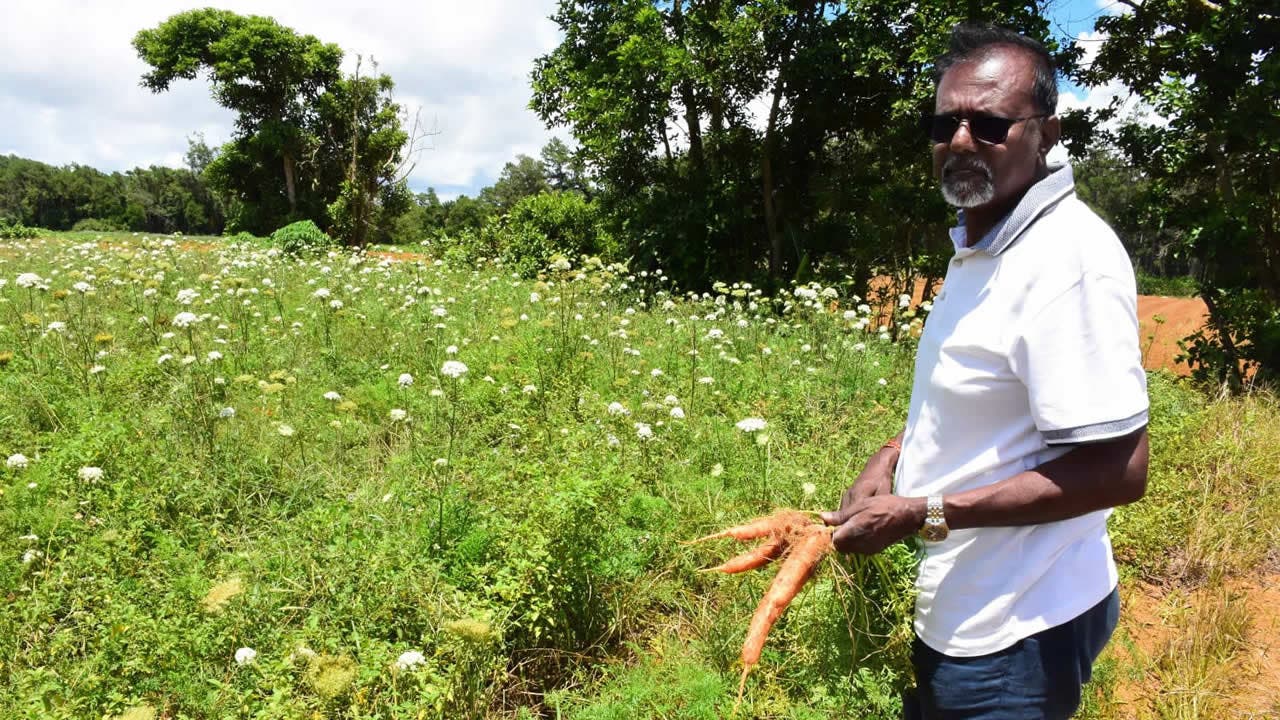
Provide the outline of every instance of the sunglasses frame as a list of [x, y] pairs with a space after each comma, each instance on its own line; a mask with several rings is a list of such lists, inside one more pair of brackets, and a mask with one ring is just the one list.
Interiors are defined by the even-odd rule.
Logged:
[[[1001, 145], [1007, 141], [1009, 132], [1014, 125], [1031, 119], [1051, 117], [1049, 112], [1022, 117], [1008, 118], [992, 115], [963, 116], [956, 113], [922, 113], [920, 117], [920, 127], [934, 144], [949, 143], [962, 124], [968, 124], [971, 137], [976, 141], [988, 145]], [[989, 139], [986, 132], [980, 131], [974, 122], [995, 121], [1005, 124], [998, 140]], [[953, 126], [943, 139], [938, 139], [936, 132], [939, 119], [947, 119]]]

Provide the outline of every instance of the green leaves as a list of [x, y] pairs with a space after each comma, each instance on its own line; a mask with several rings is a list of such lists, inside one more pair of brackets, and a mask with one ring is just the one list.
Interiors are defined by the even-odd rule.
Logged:
[[237, 135], [222, 149], [221, 156], [207, 165], [209, 182], [227, 199], [231, 229], [266, 234], [292, 220], [307, 218], [330, 227], [345, 242], [358, 245], [388, 236], [391, 220], [408, 206], [408, 197], [399, 175], [402, 149], [409, 138], [400, 124], [399, 107], [392, 98], [393, 83], [388, 75], [341, 76], [342, 49], [309, 35], [301, 35], [268, 17], [244, 16], [222, 10], [204, 9], [176, 14], [155, 28], [139, 32], [133, 41], [140, 58], [153, 69], [143, 77], [143, 85], [156, 92], [166, 91], [175, 80], [207, 75], [215, 100], [237, 113]]
[[[1186, 230], [1190, 252], [1200, 270], [1198, 277], [1210, 308], [1211, 331], [1196, 338], [1190, 356], [1201, 377], [1240, 386], [1242, 362], [1269, 377], [1280, 364], [1280, 343], [1273, 339], [1264, 309], [1280, 306], [1280, 174], [1269, 149], [1280, 145], [1280, 120], [1274, 100], [1280, 92], [1280, 56], [1275, 51], [1280, 34], [1280, 21], [1262, 0], [1217, 4], [1157, 0], [1140, 4], [1130, 13], [1100, 18], [1096, 27], [1109, 35], [1085, 78], [1094, 85], [1117, 80], [1149, 101], [1165, 120], [1159, 125], [1128, 124], [1112, 136], [1131, 162], [1150, 178], [1156, 192], [1148, 211], [1165, 225]], [[1218, 289], [1229, 292], [1218, 302]]]

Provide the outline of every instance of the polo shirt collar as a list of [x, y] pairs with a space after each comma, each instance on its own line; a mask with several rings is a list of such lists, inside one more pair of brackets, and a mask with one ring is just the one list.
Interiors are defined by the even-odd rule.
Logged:
[[1051, 170], [1046, 177], [1031, 186], [1013, 210], [1002, 218], [973, 246], [967, 247], [963, 210], [957, 211], [958, 225], [950, 230], [950, 236], [958, 253], [969, 254], [975, 252], [984, 252], [992, 256], [997, 256], [1013, 244], [1034, 221], [1075, 190], [1072, 169], [1068, 164]]

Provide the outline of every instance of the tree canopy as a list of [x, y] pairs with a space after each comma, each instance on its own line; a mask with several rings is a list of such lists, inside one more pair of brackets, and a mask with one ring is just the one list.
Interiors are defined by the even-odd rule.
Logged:
[[661, 262], [678, 280], [697, 285], [716, 274], [776, 281], [801, 275], [825, 258], [844, 257], [864, 281], [874, 265], [907, 267], [936, 243], [950, 216], [930, 184], [927, 147], [917, 135], [915, 117], [933, 94], [929, 62], [944, 48], [951, 25], [968, 17], [1001, 22], [1047, 42], [1064, 70], [1073, 73], [1079, 50], [1059, 48], [1039, 7], [1012, 1], [971, 2], [962, 6], [936, 1], [678, 0], [674, 2], [561, 0], [553, 18], [565, 34], [560, 46], [534, 62], [532, 107], [551, 126], [566, 126], [580, 145], [584, 161], [599, 175], [601, 203], [636, 257]]
[[237, 113], [235, 135], [205, 170], [211, 185], [226, 196], [230, 227], [265, 234], [293, 220], [310, 219], [332, 230], [349, 243], [362, 244], [386, 228], [408, 199], [397, 172], [407, 136], [401, 126], [389, 75], [343, 77], [340, 68], [344, 52], [338, 47], [280, 25], [273, 19], [208, 8], [180, 13], [136, 35], [133, 44], [140, 58], [153, 69], [142, 77], [142, 85], [155, 92], [165, 91], [177, 80], [207, 76], [215, 101]]
[[[1140, 3], [1122, 0], [1129, 12], [1099, 18], [1096, 28], [1107, 36], [1085, 78], [1097, 84], [1117, 79], [1152, 106], [1163, 121], [1153, 123], [1130, 120], [1100, 140], [1112, 143], [1149, 183], [1149, 195], [1137, 206], [1145, 226], [1176, 229], [1173, 254], [1195, 261], [1197, 279], [1210, 314], [1210, 331], [1199, 335], [1189, 355], [1202, 374], [1240, 386], [1243, 367], [1249, 365], [1266, 377], [1280, 370], [1280, 164], [1275, 161], [1280, 148], [1280, 21], [1273, 2], [1250, 0], [1228, 2], [1152, 0]], [[1114, 107], [1099, 114], [1103, 118], [1115, 115]]]

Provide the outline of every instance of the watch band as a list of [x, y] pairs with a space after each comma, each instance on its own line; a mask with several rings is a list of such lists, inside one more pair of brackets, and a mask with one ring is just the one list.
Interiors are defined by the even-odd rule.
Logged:
[[927, 497], [927, 502], [926, 523], [935, 524], [945, 524], [944, 505], [942, 496], [935, 495]]
[[949, 529], [946, 523], [944, 508], [945, 508], [943, 497], [939, 495], [927, 496], [926, 503], [926, 514], [925, 519], [918, 533], [921, 538], [927, 542], [939, 542], [947, 538], [949, 534]]

